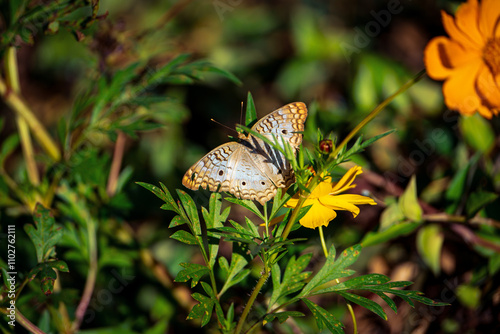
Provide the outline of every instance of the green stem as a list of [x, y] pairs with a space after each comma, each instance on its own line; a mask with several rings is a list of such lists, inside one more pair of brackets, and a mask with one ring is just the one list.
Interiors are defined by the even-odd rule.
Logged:
[[262, 288], [269, 277], [271, 272], [269, 271], [271, 270], [266, 270], [257, 283], [240, 318], [234, 333], [238, 334], [241, 332], [243, 325], [245, 322], [251, 308]]

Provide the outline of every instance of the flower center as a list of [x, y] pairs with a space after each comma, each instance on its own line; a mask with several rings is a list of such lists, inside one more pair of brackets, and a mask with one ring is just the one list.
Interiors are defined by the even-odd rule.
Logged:
[[500, 74], [500, 38], [495, 38], [489, 40], [486, 44], [483, 50], [483, 59], [490, 70], [494, 76]]

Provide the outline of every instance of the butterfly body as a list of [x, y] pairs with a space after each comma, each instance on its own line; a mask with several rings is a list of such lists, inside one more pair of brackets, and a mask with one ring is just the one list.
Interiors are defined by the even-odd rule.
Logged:
[[[263, 204], [274, 197], [278, 187], [286, 187], [294, 182], [293, 170], [283, 154], [255, 136], [239, 134], [239, 142], [231, 142], [223, 144], [212, 150], [189, 169], [184, 176], [182, 181], [183, 185], [190, 189], [196, 190], [200, 187], [212, 191], [223, 191], [228, 192], [239, 198], [256, 200]], [[273, 135], [277, 137], [280, 144], [282, 137], [296, 151], [302, 140], [302, 133], [307, 113], [306, 104], [296, 102], [284, 106], [272, 112], [261, 119], [253, 126], [252, 130], [259, 133], [273, 141]]]

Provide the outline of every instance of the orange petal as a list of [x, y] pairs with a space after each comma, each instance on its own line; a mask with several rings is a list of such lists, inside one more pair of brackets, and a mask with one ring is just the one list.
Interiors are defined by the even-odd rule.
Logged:
[[446, 105], [451, 109], [457, 110], [461, 113], [467, 115], [471, 115], [475, 113], [480, 104], [480, 100], [475, 88], [475, 83], [478, 72], [483, 63], [480, 61], [475, 61], [455, 69], [443, 85], [443, 93]]
[[443, 36], [439, 36], [431, 40], [428, 44], [424, 52], [424, 60], [427, 70], [428, 75], [435, 80], [443, 80], [450, 76], [453, 68], [474, 60], [480, 57], [480, 54], [474, 50], [465, 49], [455, 41]]
[[479, 23], [479, 27], [482, 34], [486, 39], [488, 39], [494, 36], [495, 30], [500, 24], [498, 24], [498, 20], [500, 16], [500, 1], [496, 0], [482, 0], [481, 5], [478, 23]]
[[464, 47], [464, 48], [474, 50], [481, 51], [483, 44], [479, 44], [475, 41], [470, 39], [470, 37], [460, 30], [457, 26], [453, 17], [447, 14], [446, 12], [442, 11], [442, 20], [445, 30], [449, 34], [450, 38], [454, 40]]
[[[491, 119], [493, 115], [493, 111], [490, 109], [482, 105], [478, 107], [478, 111], [481, 116], [487, 119]], [[497, 111], [495, 115], [498, 114], [498, 111]]]
[[474, 41], [480, 45], [484, 45], [486, 42], [486, 38], [481, 33], [478, 26], [479, 12], [478, 4], [477, 0], [469, 0], [468, 2], [460, 5], [455, 15], [455, 22], [457, 26], [464, 34], [468, 36], [470, 40]]
[[491, 72], [487, 66], [483, 65], [480, 69], [478, 75], [476, 83], [476, 87], [479, 94], [482, 99], [482, 104], [491, 109], [500, 109], [500, 88], [495, 81]]

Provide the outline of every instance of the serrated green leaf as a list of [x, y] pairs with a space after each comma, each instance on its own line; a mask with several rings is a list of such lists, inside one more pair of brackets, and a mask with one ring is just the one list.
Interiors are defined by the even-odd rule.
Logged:
[[413, 222], [420, 222], [422, 218], [422, 210], [418, 201], [415, 174], [411, 178], [409, 183], [403, 194], [400, 197], [398, 202], [401, 210], [407, 219]]
[[187, 216], [186, 218], [189, 220], [189, 225], [192, 231], [197, 235], [201, 235], [201, 226], [197, 209], [196, 205], [191, 196], [190, 196], [185, 192], [181, 190], [177, 189], [177, 193], [182, 204], [184, 211]]
[[387, 316], [382, 307], [375, 302], [367, 298], [355, 294], [344, 292], [339, 292], [341, 291], [337, 292], [337, 293], [346, 299], [363, 307], [373, 312], [381, 317], [382, 319], [387, 320]]
[[471, 193], [466, 204], [466, 212], [468, 217], [472, 217], [483, 208], [487, 205], [495, 201], [499, 196], [495, 193], [484, 191], [478, 191]]
[[58, 277], [54, 269], [64, 272], [69, 272], [67, 264], [63, 261], [58, 261], [49, 261], [40, 263], [31, 270], [28, 275], [28, 280], [31, 281], [37, 277], [40, 279], [40, 287], [45, 295], [49, 295], [53, 293], [55, 279]]
[[264, 217], [257, 207], [253, 201], [249, 200], [242, 200], [237, 198], [229, 197], [225, 197], [225, 200], [231, 203], [239, 205], [247, 209], [258, 216], [260, 218], [264, 221], [265, 219]]
[[335, 248], [332, 246], [325, 263], [319, 272], [312, 278], [299, 295], [299, 297], [305, 297], [309, 295], [312, 290], [325, 283], [344, 277], [351, 276], [354, 272], [346, 268], [348, 266], [354, 263], [359, 256], [361, 249], [361, 245], [356, 245], [344, 250], [336, 260], [335, 258]]
[[[169, 228], [171, 228], [179, 226], [187, 223], [180, 215], [176, 215], [171, 221], [169, 225]], [[164, 205], [166, 205], [165, 203]]]
[[331, 333], [336, 333], [340, 334], [344, 333], [343, 328], [342, 330], [343, 324], [339, 321], [330, 313], [318, 305], [305, 298], [301, 299], [305, 303], [312, 313], [316, 321], [316, 323], [320, 331], [322, 331], [325, 325], [329, 329]]
[[187, 320], [199, 319], [200, 317], [202, 320], [201, 327], [202, 327], [209, 323], [212, 314], [214, 303], [214, 299], [210, 298], [199, 293], [195, 293], [191, 296], [200, 303], [194, 306], [191, 311], [187, 317]]
[[62, 236], [61, 227], [56, 226], [53, 216], [49, 210], [39, 203], [37, 202], [33, 215], [35, 226], [29, 224], [25, 225], [25, 230], [35, 247], [38, 263], [41, 263], [47, 260], [52, 254], [57, 243]]
[[174, 239], [186, 244], [191, 245], [198, 245], [198, 240], [190, 233], [184, 230], [179, 230], [170, 236], [170, 238]]
[[[240, 282], [250, 273], [250, 270], [243, 270], [248, 263], [252, 259], [248, 253], [248, 247], [244, 244], [237, 243], [233, 243], [233, 250], [231, 260], [231, 264], [229, 268], [227, 268], [227, 277], [223, 287], [218, 294], [221, 295], [231, 287]], [[221, 264], [227, 266], [227, 260], [226, 263]]]
[[191, 288], [195, 287], [203, 276], [209, 273], [209, 269], [203, 265], [191, 263], [181, 263], [180, 265], [186, 269], [181, 270], [177, 275], [174, 282], [186, 282], [191, 279], [192, 280], [191, 284]]
[[137, 182], [135, 183], [139, 185], [150, 191], [154, 194], [159, 198], [165, 202], [165, 204], [163, 204], [161, 208], [164, 210], [178, 212], [178, 209], [176, 204], [173, 198], [167, 188], [160, 182], [161, 189], [156, 186], [147, 183], [141, 182]]
[[312, 254], [311, 253], [303, 255], [296, 260], [295, 256], [291, 256], [284, 273], [282, 282], [281, 282], [279, 266], [275, 263], [272, 268], [273, 292], [268, 304], [268, 312], [270, 312], [275, 304], [282, 298], [298, 291], [305, 285], [305, 281], [309, 278], [311, 272], [303, 272], [311, 260]]
[[417, 236], [417, 249], [420, 255], [424, 261], [430, 268], [436, 277], [440, 273], [440, 268], [441, 251], [444, 239], [444, 235], [442, 234], [440, 226], [436, 224], [432, 224], [430, 225], [424, 226], [418, 231]]

